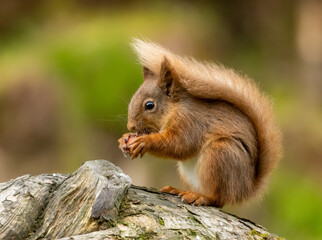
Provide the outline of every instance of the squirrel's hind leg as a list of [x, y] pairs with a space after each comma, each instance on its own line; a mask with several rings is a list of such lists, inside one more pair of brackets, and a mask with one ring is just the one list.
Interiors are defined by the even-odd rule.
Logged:
[[241, 202], [252, 195], [253, 183], [255, 167], [253, 161], [241, 143], [235, 139], [227, 137], [216, 140], [209, 145], [209, 147], [204, 150], [203, 157], [199, 171], [199, 178], [202, 186], [203, 192], [206, 196], [214, 197], [216, 204], [222, 206], [226, 204], [231, 204]]

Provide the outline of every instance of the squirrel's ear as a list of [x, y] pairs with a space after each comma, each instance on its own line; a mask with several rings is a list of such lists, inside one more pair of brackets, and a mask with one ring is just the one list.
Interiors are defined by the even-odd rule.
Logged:
[[171, 97], [171, 99], [176, 100], [178, 99], [180, 91], [181, 91], [181, 86], [178, 78], [175, 71], [167, 59], [165, 57], [161, 65], [160, 76], [159, 82], [158, 83], [159, 87], [165, 92], [167, 96]]
[[144, 81], [148, 79], [151, 79], [156, 77], [156, 75], [150, 70], [146, 67], [143, 67], [143, 77]]

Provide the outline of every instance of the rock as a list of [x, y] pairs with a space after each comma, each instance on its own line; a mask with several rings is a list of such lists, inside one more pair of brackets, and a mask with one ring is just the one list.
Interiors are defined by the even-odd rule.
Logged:
[[213, 207], [198, 207], [185, 204], [176, 196], [156, 190], [131, 185], [131, 179], [123, 173], [121, 169], [104, 160], [96, 160], [84, 163], [77, 171], [70, 175], [55, 174], [34, 176], [26, 175], [5, 183], [0, 183], [0, 239], [62, 239], [66, 240], [109, 239], [253, 239], [280, 239], [262, 227], [248, 220], [239, 218]]

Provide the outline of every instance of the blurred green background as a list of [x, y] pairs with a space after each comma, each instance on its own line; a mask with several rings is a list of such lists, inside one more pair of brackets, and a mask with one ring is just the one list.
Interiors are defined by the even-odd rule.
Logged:
[[235, 207], [224, 207], [227, 211], [252, 220], [266, 227], [270, 231], [288, 239], [322, 239], [322, 74], [322, 2], [310, 0], [260, 1], [251, 0], [239, 1], [159, 1], [130, 1], [92, 0], [68, 1], [12, 0], [0, 2], [0, 181], [5, 181], [23, 174], [38, 174], [46, 172], [73, 172], [85, 160], [102, 158], [112, 161], [130, 175], [134, 184], [160, 188], [165, 185], [181, 186], [176, 171], [175, 162], [148, 157], [132, 161], [123, 157], [116, 141], [126, 131], [127, 106], [132, 96], [142, 81], [141, 69], [129, 45], [132, 37], [147, 37], [181, 54], [192, 55], [197, 58], [218, 61], [252, 77], [274, 100], [277, 117], [284, 134], [285, 155], [272, 177], [268, 192], [261, 200], [254, 200], [247, 204]]

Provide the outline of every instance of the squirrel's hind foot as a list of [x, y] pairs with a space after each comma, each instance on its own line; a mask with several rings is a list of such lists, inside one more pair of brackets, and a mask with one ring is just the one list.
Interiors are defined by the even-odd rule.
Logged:
[[205, 196], [189, 191], [184, 191], [179, 194], [179, 198], [180, 196], [182, 200], [183, 201], [189, 204], [196, 206], [214, 206], [216, 205], [214, 200]]
[[219, 206], [214, 199], [209, 198], [203, 195], [195, 193], [194, 192], [181, 190], [170, 186], [163, 187], [160, 191], [169, 193], [177, 195], [181, 198], [183, 202], [196, 206], [212, 206], [221, 207], [223, 206]]

